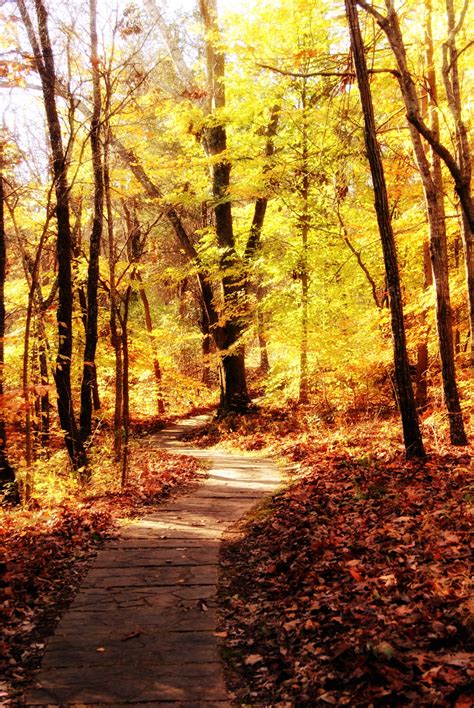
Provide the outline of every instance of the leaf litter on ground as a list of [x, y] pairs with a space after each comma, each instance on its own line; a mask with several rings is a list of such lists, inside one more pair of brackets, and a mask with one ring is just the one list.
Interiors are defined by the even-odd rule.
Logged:
[[196, 435], [204, 444], [224, 444], [284, 455], [293, 474], [291, 483], [242, 526], [240, 536], [229, 536], [223, 548], [220, 587], [222, 617], [219, 634], [231, 689], [237, 695], [237, 703], [250, 705], [451, 706], [462, 708], [474, 705], [472, 640], [474, 627], [474, 604], [472, 598], [472, 565], [473, 470], [468, 452], [451, 447], [430, 454], [425, 462], [406, 462], [390, 420], [376, 434], [372, 425], [354, 426], [345, 433], [310, 424], [299, 413], [274, 410], [249, 418], [214, 424]]

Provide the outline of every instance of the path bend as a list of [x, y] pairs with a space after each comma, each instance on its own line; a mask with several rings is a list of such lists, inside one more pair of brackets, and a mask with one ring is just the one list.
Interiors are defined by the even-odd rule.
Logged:
[[243, 516], [264, 496], [273, 492], [280, 482], [280, 473], [272, 462], [250, 456], [239, 456], [220, 451], [196, 449], [180, 439], [183, 434], [205, 423], [205, 416], [199, 416], [172, 425], [146, 442], [177, 453], [202, 457], [210, 461], [209, 474], [196, 489], [165, 504], [139, 521], [124, 528], [119, 538], [108, 543], [98, 554], [71, 606], [62, 618], [53, 637], [48, 642], [41, 668], [32, 687], [24, 697], [24, 706], [119, 706], [136, 705], [231, 706], [226, 690], [216, 637], [217, 613], [216, 600], [219, 546], [225, 529]]

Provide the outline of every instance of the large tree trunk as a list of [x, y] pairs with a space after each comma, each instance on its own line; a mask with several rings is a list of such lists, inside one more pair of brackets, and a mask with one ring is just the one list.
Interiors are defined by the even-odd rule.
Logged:
[[417, 414], [415, 401], [411, 382], [408, 356], [407, 352], [402, 299], [395, 241], [392, 228], [385, 178], [379, 145], [377, 141], [374, 112], [362, 37], [359, 24], [356, 0], [345, 0], [346, 13], [350, 28], [351, 44], [364, 117], [364, 132], [367, 155], [370, 166], [374, 190], [375, 207], [383, 252], [388, 289], [391, 315], [391, 324], [394, 348], [395, 379], [407, 458], [421, 457], [425, 455]]
[[[221, 258], [223, 309], [224, 323], [216, 329], [216, 343], [220, 353], [220, 367], [221, 399], [219, 410], [221, 416], [231, 412], [246, 412], [250, 405], [250, 398], [247, 390], [244, 351], [243, 345], [240, 340], [245, 328], [244, 320], [245, 294], [242, 265], [236, 252], [232, 218], [232, 211], [229, 193], [231, 164], [224, 155], [228, 146], [225, 127], [218, 123], [206, 129], [206, 144], [212, 163], [214, 207], [217, 241], [222, 254]], [[211, 108], [220, 112], [225, 106], [225, 61], [223, 52], [216, 48], [215, 42], [218, 35], [216, 0], [200, 0], [200, 9], [207, 35], [206, 39], [207, 65]]]
[[72, 328], [73, 299], [71, 266], [72, 252], [69, 206], [69, 190], [67, 178], [67, 167], [63, 147], [59, 117], [56, 104], [55, 88], [56, 78], [53, 54], [47, 24], [47, 13], [42, 0], [34, 0], [38, 24], [38, 40], [26, 7], [24, 0], [16, 0], [28, 34], [35, 58], [36, 67], [41, 80], [46, 115], [52, 155], [52, 163], [56, 200], [57, 238], [57, 249], [59, 296], [57, 314], [58, 336], [58, 349], [55, 374], [60, 424], [65, 434], [65, 444], [75, 470], [86, 469], [86, 458], [84, 448], [77, 428], [73, 405], [71, 384]]
[[87, 287], [87, 309], [83, 375], [81, 389], [81, 404], [80, 419], [81, 437], [83, 441], [87, 440], [91, 433], [93, 404], [97, 410], [98, 402], [93, 394], [97, 389], [96, 357], [97, 339], [98, 304], [97, 299], [99, 271], [99, 259], [103, 227], [104, 181], [103, 176], [101, 138], [101, 97], [99, 65], [97, 43], [97, 17], [96, 0], [89, 0], [90, 14], [91, 65], [93, 90], [93, 109], [90, 134], [94, 183], [94, 211], [92, 231], [90, 240]]
[[[4, 216], [4, 196], [2, 166], [3, 155], [0, 147], [0, 401], [3, 396], [4, 390], [3, 384], [4, 378], [4, 354], [5, 320], [6, 315], [5, 308], [4, 296], [6, 273], [6, 240]], [[8, 463], [7, 450], [6, 430], [4, 418], [0, 416], [0, 504], [4, 502], [17, 504], [20, 501], [13, 467]]]
[[247, 412], [249, 405], [249, 398], [246, 385], [245, 365], [243, 348], [240, 348], [238, 352], [234, 354], [228, 354], [221, 358], [221, 363], [219, 367], [219, 374], [221, 393], [218, 415], [221, 418], [234, 413], [238, 413]]

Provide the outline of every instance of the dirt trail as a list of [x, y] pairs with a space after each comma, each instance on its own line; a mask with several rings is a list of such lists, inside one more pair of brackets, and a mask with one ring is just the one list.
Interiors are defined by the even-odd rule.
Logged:
[[60, 622], [46, 649], [42, 667], [24, 700], [25, 706], [176, 705], [197, 706], [230, 705], [224, 682], [216, 638], [216, 591], [219, 545], [226, 527], [241, 517], [264, 495], [273, 491], [281, 480], [278, 469], [268, 460], [192, 448], [179, 439], [184, 433], [203, 424], [206, 417], [200, 416], [173, 425], [146, 441], [146, 445], [158, 445], [176, 453], [200, 456], [210, 461], [209, 475], [197, 489], [160, 507], [153, 513], [123, 529], [120, 538], [109, 543], [99, 553], [73, 603]]

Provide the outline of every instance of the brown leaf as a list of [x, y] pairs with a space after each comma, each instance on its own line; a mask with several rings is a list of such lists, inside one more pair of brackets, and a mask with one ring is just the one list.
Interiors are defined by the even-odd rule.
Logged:
[[262, 661], [263, 657], [259, 654], [252, 654], [245, 658], [244, 663], [247, 665], [252, 666]]

